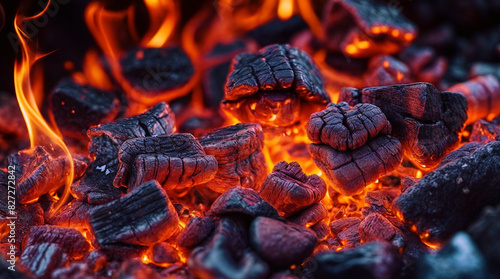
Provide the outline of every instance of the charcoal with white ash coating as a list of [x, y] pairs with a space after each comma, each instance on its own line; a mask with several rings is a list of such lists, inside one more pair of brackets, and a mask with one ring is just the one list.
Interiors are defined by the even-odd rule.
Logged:
[[447, 70], [447, 62], [446, 58], [439, 56], [433, 48], [429, 47], [424, 47], [413, 45], [402, 51], [399, 55], [399, 57], [410, 69], [415, 81], [427, 82], [437, 86]]
[[154, 137], [136, 138], [125, 141], [120, 147], [118, 155], [120, 163], [117, 173], [114, 180], [114, 185], [117, 187], [123, 186], [128, 187], [129, 191], [146, 182], [153, 179], [157, 181], [167, 190], [189, 188], [199, 184], [206, 183], [215, 177], [218, 168], [216, 159], [210, 155], [206, 155], [201, 146], [191, 134], [173, 134], [171, 135], [162, 135]]
[[322, 24], [326, 34], [323, 44], [325, 48], [332, 52], [342, 53], [354, 58], [363, 58], [373, 56], [379, 54], [391, 54], [399, 52], [402, 48], [408, 45], [416, 36], [417, 31], [415, 26], [401, 14], [395, 6], [366, 0], [330, 0], [325, 5], [323, 12], [323, 17]]
[[217, 222], [213, 219], [209, 217], [203, 217], [193, 216], [189, 221], [184, 229], [181, 233], [177, 240], [177, 244], [182, 247], [193, 247], [199, 245], [206, 239], [209, 237], [217, 225]]
[[494, 141], [497, 136], [500, 135], [500, 128], [499, 126], [487, 121], [483, 120], [478, 120], [473, 125], [469, 139], [469, 141], [474, 142], [485, 143], [490, 141]]
[[89, 152], [93, 160], [87, 168], [83, 177], [71, 186], [71, 191], [72, 195], [81, 200], [94, 204], [100, 204], [112, 201], [118, 199], [122, 194], [121, 190], [113, 186], [113, 180], [115, 176], [119, 165], [118, 154], [120, 145], [124, 142], [129, 139], [163, 135], [167, 135], [174, 132], [174, 116], [168, 104], [164, 102], [160, 102], [149, 110], [143, 113], [133, 117], [116, 120], [112, 122], [96, 126], [91, 127], [87, 133], [91, 140], [89, 147]]
[[311, 113], [321, 110], [331, 100], [323, 88], [322, 76], [311, 58], [304, 52], [298, 48], [294, 48], [289, 45], [271, 45], [262, 49], [257, 53], [244, 53], [235, 57], [225, 86], [225, 95], [221, 105], [226, 112], [242, 122], [256, 122], [265, 127], [291, 127], [306, 121]]
[[80, 258], [86, 254], [90, 249], [90, 244], [79, 231], [73, 228], [52, 226], [48, 225], [44, 225], [40, 226], [33, 226], [22, 242], [24, 249], [29, 246], [37, 245], [43, 243], [49, 243], [56, 244], [71, 258]]
[[[476, 218], [483, 208], [488, 205], [500, 204], [500, 142], [490, 142], [479, 147], [471, 154], [456, 159], [427, 174], [414, 185], [401, 194], [395, 201], [395, 205], [402, 214], [407, 223], [415, 225], [420, 235], [425, 235], [428, 242], [432, 243], [445, 241], [458, 231], [464, 229], [474, 222]], [[458, 150], [450, 154], [461, 151]]]
[[383, 279], [400, 278], [398, 277], [402, 264], [397, 249], [389, 243], [380, 241], [367, 243], [356, 248], [346, 249], [337, 252], [331, 251], [320, 253], [313, 256], [312, 260], [316, 261], [317, 268], [313, 272], [313, 276], [318, 279], [329, 278], [364, 278]]
[[446, 153], [456, 148], [459, 142], [459, 134], [462, 130], [467, 117], [467, 99], [460, 94], [448, 92], [440, 92], [432, 85], [428, 83], [414, 83], [410, 84], [370, 87], [361, 89], [351, 88], [343, 88], [338, 101], [345, 101], [352, 105], [360, 103], [372, 103], [380, 108], [392, 125], [392, 135], [401, 141], [405, 155], [415, 162], [428, 167], [436, 165]]
[[221, 278], [244, 279], [244, 278], [253, 279], [267, 278], [270, 271], [268, 264], [264, 261], [253, 251], [249, 248], [247, 226], [246, 222], [239, 218], [223, 217], [220, 221], [210, 241], [206, 246], [202, 246], [195, 248], [189, 257], [187, 263], [193, 273], [200, 278]]
[[365, 87], [372, 86], [381, 86], [388, 85], [405, 83], [409, 83], [412, 81], [411, 76], [412, 78], [411, 72], [407, 65], [401, 61], [391, 56], [387, 55], [378, 55], [371, 58], [368, 65], [368, 70], [364, 73], [363, 78]]
[[210, 213], [218, 217], [222, 217], [226, 215], [238, 215], [253, 218], [261, 216], [279, 219], [280, 217], [275, 208], [259, 196], [259, 193], [252, 189], [236, 186], [231, 188], [219, 197], [211, 206]]
[[118, 98], [111, 92], [101, 90], [88, 85], [81, 85], [70, 79], [65, 79], [59, 83], [50, 95], [50, 107], [53, 115], [58, 127], [63, 135], [73, 137], [80, 139], [86, 139], [86, 132], [91, 126], [112, 121], [119, 115], [122, 106]]
[[89, 222], [92, 234], [95, 238], [92, 244], [102, 250], [111, 249], [119, 249], [123, 248], [127, 250], [131, 248], [138, 250], [143, 247], [152, 245], [167, 239], [175, 233], [178, 229], [179, 220], [176, 212], [165, 191], [156, 181], [152, 180], [141, 185], [119, 199], [112, 202], [97, 206], [92, 209], [89, 214]]
[[278, 220], [265, 217], [257, 217], [252, 222], [250, 226], [249, 233], [250, 245], [259, 256], [271, 265], [281, 267], [288, 267], [294, 264], [301, 264], [313, 252], [317, 239], [315, 232], [308, 228], [292, 223], [288, 223]]
[[51, 278], [51, 274], [56, 268], [64, 266], [69, 260], [68, 256], [59, 245], [51, 243], [40, 243], [25, 248], [18, 262], [19, 266], [19, 270], [26, 274], [31, 278], [40, 279]]
[[129, 82], [132, 89], [128, 92], [131, 98], [140, 102], [147, 102], [170, 101], [179, 97], [183, 96], [189, 92], [189, 85], [193, 79], [195, 70], [190, 58], [180, 46], [171, 46], [162, 48], [143, 48], [133, 49], [127, 52], [120, 60], [121, 69], [123, 77]]
[[326, 194], [326, 184], [318, 175], [306, 175], [300, 166], [297, 162], [288, 163], [283, 160], [273, 167], [273, 170], [262, 184], [259, 192], [260, 196], [274, 207], [283, 216], [289, 216], [313, 204], [321, 201]]
[[198, 140], [206, 154], [214, 156], [218, 163], [218, 169], [217, 173], [213, 179], [204, 185], [211, 190], [219, 193], [223, 193], [232, 187], [238, 185], [248, 188], [258, 189], [266, 177], [268, 171], [267, 162], [262, 151], [264, 146], [264, 134], [260, 125], [255, 123], [243, 123], [214, 130]]
[[[448, 164], [449, 163], [461, 158], [468, 157], [470, 156], [480, 148], [482, 147], [484, 143], [474, 142], [470, 142], [463, 145], [458, 149], [448, 154], [443, 158], [438, 166], [438, 168], [439, 168]], [[412, 178], [408, 177], [404, 178], [408, 180]], [[418, 180], [414, 180], [414, 184], [419, 181]], [[409, 185], [412, 186], [414, 185]], [[403, 192], [405, 191], [404, 189]]]

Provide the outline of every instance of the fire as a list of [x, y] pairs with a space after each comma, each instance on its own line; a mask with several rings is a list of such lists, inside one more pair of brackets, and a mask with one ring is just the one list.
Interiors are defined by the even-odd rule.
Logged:
[[172, 0], [143, 0], [148, 10], [149, 16], [151, 23], [148, 33], [141, 42], [141, 46], [157, 48], [164, 46], [165, 44], [172, 34], [179, 19], [179, 15], [177, 3]]
[[294, 5], [293, 0], [280, 0], [279, 2], [278, 11], [278, 15], [281, 20], [288, 20], [293, 15], [294, 9]]
[[34, 51], [35, 47], [29, 39], [28, 35], [23, 31], [22, 26], [23, 22], [36, 19], [43, 16], [50, 4], [49, 0], [47, 4], [39, 14], [29, 17], [25, 17], [19, 14], [16, 15], [14, 22], [14, 27], [22, 47], [22, 54], [21, 58], [15, 61], [14, 70], [14, 79], [16, 95], [23, 116], [28, 129], [31, 147], [42, 146], [55, 157], [60, 156], [65, 156], [68, 160], [69, 166], [67, 169], [64, 191], [56, 205], [52, 213], [57, 212], [66, 201], [69, 196], [69, 188], [73, 180], [74, 174], [74, 166], [71, 154], [66, 146], [58, 129], [51, 127], [43, 117], [38, 107], [35, 95], [36, 91], [41, 92], [41, 87], [37, 82], [41, 82], [41, 75], [37, 75], [38, 79], [35, 83], [35, 87], [31, 85], [32, 69], [33, 65], [40, 59], [45, 56]]

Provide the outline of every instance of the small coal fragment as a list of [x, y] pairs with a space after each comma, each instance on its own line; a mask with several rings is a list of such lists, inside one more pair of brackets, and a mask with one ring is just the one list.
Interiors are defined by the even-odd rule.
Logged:
[[500, 128], [499, 126], [489, 122], [483, 120], [479, 120], [474, 123], [469, 139], [469, 141], [483, 143], [495, 140], [495, 136], [496, 138], [500, 133]]
[[171, 245], [167, 243], [163, 242], [161, 242], [154, 245], [151, 252], [152, 254], [152, 261], [156, 264], [165, 264], [179, 262], [180, 260], [179, 252]]
[[56, 214], [49, 218], [46, 222], [52, 225], [64, 227], [79, 228], [87, 228], [88, 224], [87, 220], [88, 218], [88, 214], [95, 205], [89, 204], [77, 199], [75, 199], [70, 202], [61, 208]]
[[210, 190], [220, 193], [224, 193], [231, 187], [237, 185], [258, 190], [265, 178], [268, 172], [266, 160], [262, 151], [264, 144], [264, 135], [260, 125], [253, 123], [244, 123], [218, 129], [206, 135], [199, 140], [206, 154], [214, 156], [218, 163], [218, 170], [215, 178], [205, 184]]
[[294, 264], [300, 264], [313, 252], [317, 239], [316, 234], [310, 229], [291, 223], [286, 223], [277, 220], [264, 217], [258, 217], [252, 221], [249, 232], [250, 244], [255, 251], [265, 260], [272, 265], [282, 267], [288, 267]]
[[393, 202], [401, 193], [401, 190], [398, 188], [390, 188], [388, 189], [383, 189], [371, 191], [367, 193], [364, 199], [370, 206], [370, 210], [378, 213], [385, 214], [387, 213], [392, 214]]
[[364, 87], [373, 86], [380, 86], [396, 84], [410, 83], [411, 72], [407, 65], [393, 57], [388, 55], [379, 55], [371, 58], [368, 67], [368, 71], [363, 75], [364, 83]]
[[484, 76], [489, 75], [495, 76], [498, 79], [500, 79], [500, 64], [487, 63], [481, 62], [477, 62], [472, 65], [470, 71], [470, 76], [473, 78], [480, 76]]
[[20, 270], [31, 278], [41, 279], [44, 278], [50, 278], [51, 274], [55, 269], [64, 265], [68, 260], [68, 256], [63, 252], [65, 251], [56, 244], [48, 243], [42, 243], [40, 244], [26, 247], [23, 252], [18, 262]]
[[330, 229], [328, 225], [325, 221], [321, 221], [309, 227], [310, 229], [314, 231], [318, 240], [324, 240], [329, 233], [330, 231]]
[[88, 242], [79, 231], [73, 228], [58, 227], [54, 226], [44, 225], [42, 226], [36, 226], [32, 227], [23, 242], [23, 247], [32, 246], [43, 243], [49, 243], [56, 244], [71, 258], [78, 258], [83, 256], [90, 250], [90, 245]]
[[330, 230], [336, 237], [340, 243], [347, 248], [352, 247], [358, 246], [360, 241], [359, 228], [359, 224], [361, 223], [361, 219], [356, 217], [344, 217], [339, 219], [331, 221], [330, 224]]
[[297, 213], [294, 215], [287, 218], [288, 221], [298, 224], [302, 226], [310, 227], [316, 224], [322, 220], [328, 217], [328, 211], [325, 206], [321, 203], [315, 203], [310, 206]]
[[491, 142], [480, 147], [469, 156], [459, 158], [425, 175], [421, 180], [401, 194], [395, 201], [395, 205], [401, 212], [406, 222], [415, 225], [420, 235], [426, 235], [429, 243], [441, 242], [449, 238], [456, 232], [464, 229], [473, 222], [484, 207], [488, 205], [494, 205], [500, 203], [500, 142]]
[[16, 194], [20, 203], [25, 204], [31, 203], [35, 201], [42, 195], [56, 190], [60, 187], [64, 185], [69, 166], [68, 158], [62, 157], [53, 158], [42, 146], [38, 146], [33, 149], [25, 150], [19, 152], [11, 155], [7, 158], [8, 166], [15, 166], [16, 186]]
[[91, 127], [87, 133], [91, 140], [89, 148], [89, 153], [94, 159], [87, 168], [83, 177], [71, 186], [71, 194], [81, 200], [95, 204], [100, 204], [112, 201], [118, 199], [122, 194], [121, 190], [113, 186], [113, 180], [116, 174], [118, 167], [118, 158], [119, 146], [128, 139], [171, 134], [174, 130], [174, 116], [168, 104], [164, 102], [160, 102], [152, 108], [144, 113], [133, 117], [118, 120], [98, 126]]
[[83, 263], [76, 262], [72, 262], [68, 267], [62, 267], [54, 270], [51, 275], [50, 279], [71, 279], [75, 278], [82, 279], [88, 279], [95, 278], [96, 274], [89, 268], [87, 264]]
[[311, 58], [302, 50], [286, 45], [275, 45], [266, 46], [257, 53], [246, 53], [238, 55], [233, 61], [230, 74], [225, 85], [225, 98], [222, 102], [221, 106], [228, 114], [232, 115], [242, 122], [256, 122], [266, 127], [290, 127], [298, 123], [307, 121], [311, 113], [321, 110], [330, 100], [323, 87], [322, 77]]
[[284, 216], [288, 216], [301, 210], [313, 204], [321, 201], [326, 194], [326, 184], [318, 175], [306, 175], [300, 166], [297, 162], [288, 163], [283, 160], [274, 166], [273, 171], [266, 179], [262, 185], [259, 193], [261, 197], [269, 203]]
[[157, 279], [158, 277], [156, 272], [149, 266], [145, 264], [135, 257], [131, 259], [127, 259], [122, 262], [117, 273], [117, 278], [140, 278]]
[[85, 85], [80, 85], [70, 79], [65, 79], [58, 84], [52, 93], [50, 98], [51, 110], [58, 127], [64, 135], [81, 139], [86, 139], [86, 132], [91, 126], [108, 122], [116, 118], [120, 110], [121, 105], [119, 101], [113, 93], [104, 91]]
[[261, 216], [273, 218], [279, 218], [278, 212], [268, 203], [259, 196], [258, 192], [253, 189], [237, 186], [230, 189], [219, 197], [212, 205], [210, 212], [216, 216], [222, 216], [230, 214], [240, 214], [245, 216], [256, 217]]
[[212, 218], [206, 217], [201, 217], [195, 216], [191, 218], [179, 237], [178, 240], [178, 245], [182, 247], [192, 247], [201, 244], [203, 240], [205, 240], [212, 232], [216, 226], [216, 222]]
[[282, 44], [289, 43], [291, 38], [299, 32], [308, 28], [307, 24], [300, 15], [295, 15], [286, 20], [282, 20], [278, 18], [272, 20], [249, 31], [246, 36], [256, 41], [258, 45], [262, 47], [273, 44]]
[[107, 262], [108, 258], [102, 251], [95, 249], [93, 250], [92, 250], [83, 257], [82, 259], [89, 268], [95, 271], [101, 270]]
[[313, 271], [313, 276], [318, 279], [329, 278], [363, 278], [386, 279], [397, 278], [401, 267], [401, 262], [400, 257], [396, 248], [387, 242], [371, 242], [353, 249], [346, 249], [336, 252], [331, 251], [318, 254], [313, 257], [317, 264], [317, 269]]
[[358, 104], [351, 109], [346, 102], [341, 102], [337, 104], [331, 103], [325, 110], [312, 114], [307, 125], [307, 134], [312, 143], [318, 143], [326, 144], [339, 151], [353, 150], [359, 148], [378, 135], [386, 135], [391, 133], [391, 125], [382, 111], [377, 106], [369, 104]]
[[368, 185], [376, 181], [378, 177], [395, 169], [401, 162], [403, 154], [400, 142], [396, 139], [390, 136], [379, 136], [357, 149], [342, 152], [334, 149], [328, 145], [318, 144], [312, 144], [308, 147], [316, 165], [323, 171], [335, 190], [345, 196], [351, 196], [361, 191]]
[[427, 47], [411, 46], [402, 51], [400, 55], [401, 60], [411, 69], [411, 72], [414, 77], [415, 81], [423, 82], [427, 82], [432, 84], [437, 85], [441, 79], [444, 75], [447, 69], [447, 60], [443, 57], [438, 57], [434, 49]]
[[484, 257], [469, 235], [463, 232], [458, 232], [451, 240], [448, 244], [435, 254], [427, 254], [420, 262], [416, 271], [416, 278], [422, 279], [431, 278], [440, 278], [444, 279], [461, 278], [475, 278], [482, 279], [491, 278], [487, 271], [487, 266]]
[[390, 242], [396, 247], [401, 248], [405, 245], [403, 233], [397, 228], [387, 219], [382, 215], [378, 213], [371, 213], [363, 219], [359, 225], [359, 230], [360, 238], [363, 242], [367, 242], [383, 240]]
[[133, 189], [147, 181], [154, 179], [160, 183], [167, 190], [189, 188], [199, 184], [205, 183], [214, 178], [217, 171], [217, 162], [214, 156], [206, 155], [201, 146], [191, 134], [174, 134], [152, 137], [138, 138], [127, 140], [120, 146], [119, 157], [120, 164], [113, 184], [118, 187], [123, 186]]
[[221, 219], [210, 242], [204, 247], [197, 247], [191, 254], [187, 262], [188, 265], [194, 274], [201, 278], [205, 278], [216, 279], [214, 278], [254, 279], [267, 278], [269, 271], [268, 265], [254, 252], [248, 248], [247, 232], [246, 229], [247, 224], [243, 223], [241, 219], [226, 218]]
[[323, 43], [326, 48], [333, 52], [343, 53], [351, 57], [358, 58], [368, 57], [379, 54], [391, 54], [399, 52], [402, 48], [409, 44], [416, 36], [416, 29], [414, 25], [404, 17], [394, 5], [365, 0], [329, 0], [323, 10], [323, 27], [326, 33], [326, 38]]
[[420, 165], [433, 166], [437, 164], [446, 153], [457, 147], [459, 140], [459, 135], [467, 118], [467, 100], [459, 94], [447, 92], [440, 92], [432, 85], [428, 83], [413, 83], [411, 84], [370, 87], [362, 89], [344, 88], [340, 94], [339, 101], [345, 101], [352, 105], [360, 103], [369, 103], [378, 106], [386, 116], [392, 126], [392, 135], [400, 140], [405, 154], [409, 158]]
[[94, 234], [96, 239], [94, 245], [100, 248], [105, 248], [108, 246], [148, 246], [165, 240], [171, 236], [178, 228], [178, 216], [173, 206], [164, 190], [155, 180], [144, 183], [126, 195], [115, 201], [95, 207], [89, 212], [89, 221], [92, 233]]
[[123, 77], [129, 82], [132, 89], [130, 92], [132, 98], [140, 102], [147, 102], [170, 101], [188, 93], [190, 89], [194, 74], [194, 67], [189, 57], [180, 46], [171, 46], [163, 48], [144, 48], [134, 49], [125, 54], [120, 61]]
[[500, 83], [498, 79], [491, 75], [479, 76], [468, 81], [454, 85], [446, 91], [460, 93], [466, 97], [468, 105], [468, 118], [466, 124], [471, 124], [480, 119], [494, 117], [500, 115]]

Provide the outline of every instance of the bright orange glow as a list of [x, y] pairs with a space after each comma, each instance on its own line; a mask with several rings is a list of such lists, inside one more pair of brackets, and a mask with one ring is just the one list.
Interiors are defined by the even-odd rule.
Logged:
[[[75, 80], [81, 84], [87, 84], [93, 87], [103, 90], [113, 90], [113, 84], [105, 70], [102, 64], [100, 59], [99, 54], [96, 50], [89, 50], [85, 55], [83, 62], [83, 80]], [[74, 78], [77, 76], [73, 76]]]
[[[34, 90], [35, 90], [31, 85], [31, 70], [36, 61], [44, 56], [32, 51], [36, 48], [29, 39], [29, 37], [22, 29], [23, 22], [39, 18], [45, 13], [50, 4], [49, 0], [47, 5], [43, 11], [36, 15], [31, 17], [27, 17], [17, 14], [14, 21], [14, 27], [22, 47], [22, 58], [15, 61], [14, 70], [14, 79], [16, 95], [22, 113], [28, 129], [31, 147], [42, 146], [54, 157], [65, 156], [68, 160], [69, 165], [65, 174], [66, 177], [64, 190], [62, 196], [54, 208], [54, 210], [51, 214], [57, 212], [66, 201], [69, 195], [69, 188], [73, 180], [74, 172], [74, 167], [72, 157], [57, 128], [50, 127], [43, 117], [37, 105]], [[41, 91], [41, 88], [36, 89]]]
[[281, 20], [287, 20], [291, 18], [293, 14], [294, 10], [294, 5], [293, 0], [280, 0], [279, 2], [278, 11], [278, 15]]
[[358, 50], [356, 46], [352, 44], [350, 44], [345, 47], [345, 52], [349, 54], [354, 54], [358, 52]]
[[383, 66], [384, 68], [388, 68], [390, 66], [388, 61], [384, 61], [383, 64]]
[[412, 41], [414, 37], [414, 35], [410, 33], [406, 33], [404, 36], [405, 40], [410, 41]]
[[379, 34], [381, 32], [381, 28], [377, 26], [373, 27], [372, 27], [371, 31], [375, 34]]
[[422, 173], [419, 169], [416, 174], [416, 178], [421, 178], [422, 177]]
[[396, 29], [395, 29], [391, 31], [391, 35], [394, 37], [398, 37], [400, 35], [400, 31]]
[[149, 13], [149, 18], [151, 22], [148, 32], [141, 41], [141, 45], [147, 47], [158, 48], [164, 46], [167, 41], [173, 32], [179, 19], [179, 13], [176, 1], [172, 0], [143, 0]]
[[466, 130], [465, 129], [462, 133], [462, 136], [467, 137], [470, 135], [470, 132]]
[[389, 29], [387, 26], [382, 26], [381, 28], [380, 26], [380, 31], [383, 33], [387, 33]]
[[399, 82], [400, 82], [402, 81], [404, 77], [403, 73], [402, 73], [399, 71], [397, 71], [396, 77]]
[[325, 38], [325, 33], [322, 24], [320, 20], [317, 16], [312, 5], [312, 1], [310, 0], [300, 0], [298, 1], [297, 1], [299, 13], [309, 26], [311, 31], [317, 39], [322, 40]]

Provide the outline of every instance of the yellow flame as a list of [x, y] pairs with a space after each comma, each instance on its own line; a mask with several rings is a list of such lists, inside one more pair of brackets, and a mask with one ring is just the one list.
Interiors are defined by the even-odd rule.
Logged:
[[287, 20], [291, 18], [293, 14], [294, 10], [294, 5], [293, 0], [280, 0], [279, 2], [278, 11], [278, 15], [281, 20]]
[[147, 47], [158, 48], [164, 46], [167, 41], [173, 32], [179, 19], [179, 14], [176, 1], [170, 0], [143, 0], [149, 13], [149, 18], [151, 22], [148, 32], [141, 43], [143, 45]]
[[[21, 59], [15, 60], [14, 71], [14, 79], [16, 95], [22, 113], [28, 129], [31, 147], [42, 146], [53, 156], [64, 156], [68, 158], [69, 167], [67, 169], [64, 191], [62, 196], [54, 208], [53, 213], [57, 212], [66, 201], [69, 195], [69, 187], [72, 182], [74, 174], [74, 167], [72, 157], [57, 128], [50, 127], [43, 117], [37, 105], [34, 90], [31, 85], [31, 69], [35, 62], [45, 56], [37, 53], [30, 44], [29, 36], [21, 29], [23, 22], [39, 18], [44, 15], [50, 4], [49, 0], [47, 6], [39, 14], [29, 17], [25, 17], [19, 14], [16, 15], [14, 22], [15, 31], [21, 43], [22, 51]], [[37, 90], [42, 90], [38, 87]]]

